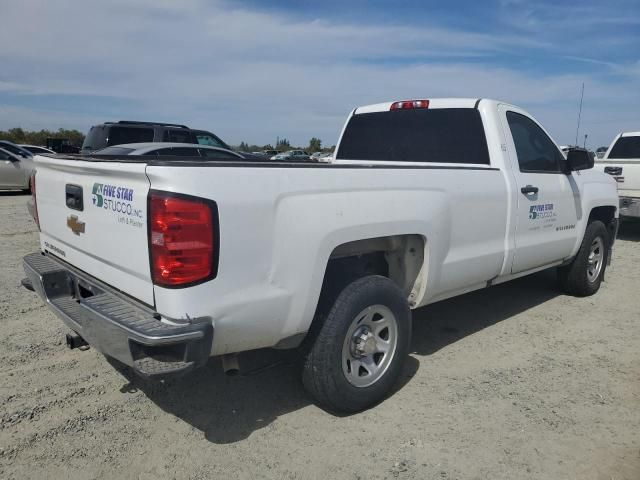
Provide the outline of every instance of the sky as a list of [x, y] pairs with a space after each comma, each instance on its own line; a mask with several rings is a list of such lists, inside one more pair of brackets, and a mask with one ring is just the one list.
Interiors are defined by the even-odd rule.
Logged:
[[319, 137], [326, 146], [335, 144], [348, 113], [358, 105], [413, 98], [457, 97], [494, 98], [518, 105], [533, 114], [560, 144], [575, 143], [581, 84], [585, 82], [584, 101], [578, 142], [594, 148], [608, 144], [619, 131], [640, 130], [640, 4], [639, 0], [582, 1], [466, 0], [433, 1], [405, 0], [312, 0], [178, 0], [0, 0], [0, 130], [19, 126], [28, 129], [77, 128], [85, 133], [92, 124], [118, 120], [149, 120], [183, 124], [212, 131], [229, 143], [274, 144], [277, 137], [289, 139], [292, 145], [307, 145], [311, 137]]

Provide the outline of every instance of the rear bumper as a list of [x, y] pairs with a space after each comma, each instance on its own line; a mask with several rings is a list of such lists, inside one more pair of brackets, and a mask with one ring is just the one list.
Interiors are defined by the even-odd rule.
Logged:
[[619, 216], [640, 218], [640, 198], [628, 197], [620, 197], [619, 204]]
[[138, 374], [149, 377], [161, 377], [185, 373], [206, 363], [210, 354], [213, 337], [213, 326], [210, 318], [194, 319], [189, 323], [174, 325], [161, 322], [158, 314], [145, 305], [121, 294], [103, 283], [52, 257], [38, 252], [25, 256], [23, 260], [24, 270], [33, 288], [66, 325], [82, 337], [92, 346], [104, 354], [132, 367]]

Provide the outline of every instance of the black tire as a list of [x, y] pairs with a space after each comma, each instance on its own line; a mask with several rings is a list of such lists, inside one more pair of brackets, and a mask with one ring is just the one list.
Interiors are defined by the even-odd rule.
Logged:
[[[570, 264], [563, 267], [558, 268], [558, 277], [562, 290], [566, 293], [580, 297], [589, 296], [595, 294], [599, 289], [604, 277], [610, 246], [610, 242], [608, 230], [601, 221], [594, 221], [588, 224], [579, 250], [577, 254]], [[602, 245], [602, 263], [597, 276], [590, 278], [589, 272], [590, 266], [589, 261], [592, 245], [599, 239]]]
[[[331, 411], [350, 413], [363, 410], [379, 402], [392, 390], [400, 375], [409, 352], [411, 336], [411, 314], [407, 300], [402, 291], [387, 277], [371, 275], [358, 279], [346, 286], [338, 296], [318, 331], [304, 361], [302, 377], [305, 388], [321, 406]], [[390, 355], [388, 360], [379, 360], [386, 365], [385, 369], [380, 368], [379, 378], [370, 386], [353, 386], [343, 368], [343, 348], [348, 344], [352, 346], [350, 328], [361, 328], [355, 320], [365, 310], [370, 307], [374, 309], [384, 307], [392, 314], [387, 316], [396, 326], [393, 334], [396, 339], [394, 353]], [[377, 353], [372, 353], [367, 359], [372, 360]], [[372, 332], [373, 344], [378, 340]]]

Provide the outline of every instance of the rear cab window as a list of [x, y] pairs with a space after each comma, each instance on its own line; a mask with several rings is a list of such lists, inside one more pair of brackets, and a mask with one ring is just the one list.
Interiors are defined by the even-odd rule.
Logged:
[[608, 156], [608, 159], [636, 159], [640, 158], [640, 136], [623, 136], [618, 139], [612, 148]]
[[489, 165], [490, 161], [483, 124], [478, 110], [470, 108], [453, 108], [431, 109], [413, 109], [354, 114], [348, 122], [335, 159], [435, 163], [478, 164]]
[[82, 151], [90, 151], [104, 149], [107, 145], [107, 135], [108, 129], [104, 126], [92, 126], [84, 139], [82, 146]]

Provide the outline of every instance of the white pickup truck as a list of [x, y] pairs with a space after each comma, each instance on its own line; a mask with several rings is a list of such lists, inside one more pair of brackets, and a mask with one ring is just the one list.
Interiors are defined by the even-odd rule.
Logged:
[[618, 190], [620, 198], [619, 215], [623, 217], [640, 219], [640, 132], [623, 132], [616, 136], [606, 152], [603, 158], [596, 161], [596, 167], [614, 177], [618, 183]]
[[304, 385], [320, 404], [335, 411], [359, 411], [379, 401], [392, 389], [410, 349], [411, 309], [556, 266], [562, 288], [579, 297], [595, 293], [603, 280], [617, 229], [618, 200], [614, 178], [592, 169], [593, 163], [585, 150], [570, 150], [566, 159], [544, 129], [526, 112], [514, 106], [488, 99], [431, 99], [384, 103], [356, 108], [347, 120], [333, 160], [327, 163], [128, 157], [37, 157], [32, 210], [40, 229], [41, 250], [24, 258], [25, 286], [33, 288], [78, 336], [99, 350], [147, 377], [185, 372], [204, 364], [211, 355], [231, 361], [238, 352], [267, 347], [302, 351]]

